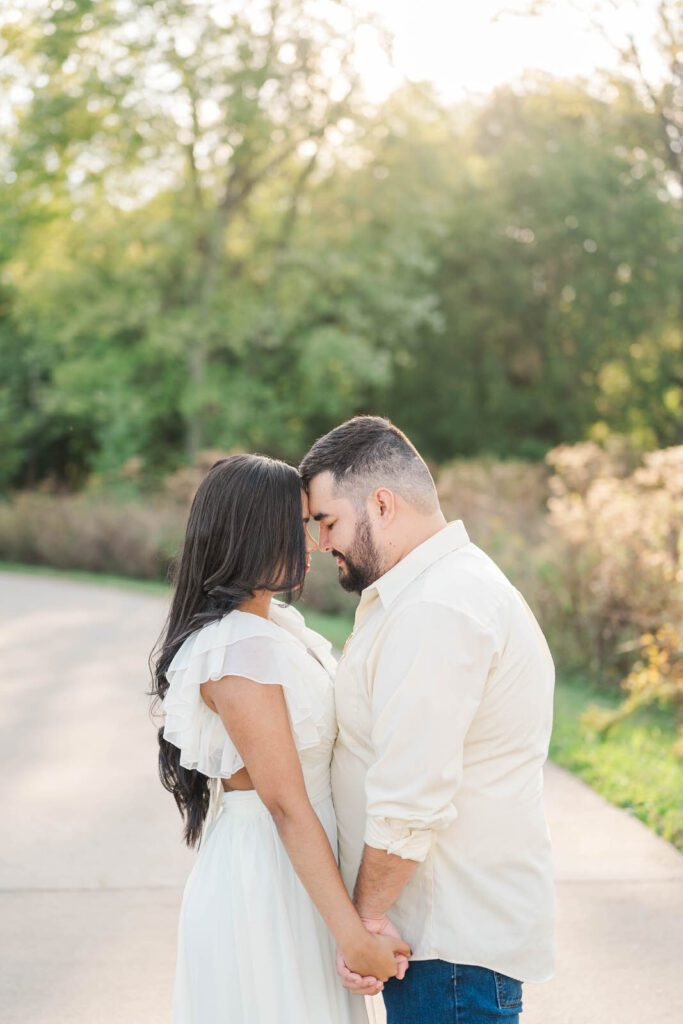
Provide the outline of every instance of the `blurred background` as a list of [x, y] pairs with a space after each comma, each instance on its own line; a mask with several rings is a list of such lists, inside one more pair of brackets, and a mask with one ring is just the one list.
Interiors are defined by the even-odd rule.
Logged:
[[[681, 652], [683, 471], [683, 2], [466, 4], [287, 0], [16, 0], [0, 10], [0, 555], [7, 570], [35, 567], [141, 582], [163, 594], [195, 486], [215, 458], [228, 451], [258, 451], [297, 463], [315, 437], [359, 411], [390, 416], [431, 464], [447, 516], [460, 518], [530, 600], [549, 638], [560, 674], [552, 756], [683, 850], [683, 657]], [[303, 600], [310, 620], [340, 645], [349, 631], [354, 601], [339, 590], [332, 561], [318, 558]]]

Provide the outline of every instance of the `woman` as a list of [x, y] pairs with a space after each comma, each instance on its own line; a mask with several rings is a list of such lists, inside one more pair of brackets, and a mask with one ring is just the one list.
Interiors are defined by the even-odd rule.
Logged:
[[307, 503], [297, 472], [286, 464], [260, 456], [238, 455], [217, 462], [200, 485], [192, 505], [169, 618], [156, 655], [154, 693], [163, 700], [165, 723], [159, 732], [161, 781], [174, 797], [185, 823], [184, 839], [192, 847], [201, 839], [198, 857], [186, 885], [181, 912], [173, 1009], [173, 1024], [349, 1024], [367, 1020], [363, 999], [349, 995], [337, 980], [334, 961], [335, 942], [351, 971], [383, 980], [396, 974], [395, 954], [409, 951], [402, 941], [367, 933], [344, 887], [336, 865], [336, 826], [330, 791], [329, 765], [336, 732], [332, 680], [335, 665], [326, 640], [307, 628], [299, 612], [272, 599], [274, 594], [300, 592], [315, 544], [307, 529]]

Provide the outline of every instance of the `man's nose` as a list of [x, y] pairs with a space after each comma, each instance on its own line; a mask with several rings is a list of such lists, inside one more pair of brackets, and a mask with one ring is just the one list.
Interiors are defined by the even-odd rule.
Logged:
[[325, 528], [321, 525], [318, 540], [318, 549], [322, 552], [326, 552], [331, 550], [331, 545], [329, 542]]

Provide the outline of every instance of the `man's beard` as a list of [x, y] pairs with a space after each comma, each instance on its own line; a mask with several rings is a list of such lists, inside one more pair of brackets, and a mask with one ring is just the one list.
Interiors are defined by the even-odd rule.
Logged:
[[369, 516], [365, 512], [358, 523], [351, 551], [345, 555], [333, 549], [332, 554], [344, 559], [344, 566], [339, 566], [339, 580], [341, 587], [347, 591], [359, 594], [378, 579], [382, 574], [379, 555], [372, 538]]

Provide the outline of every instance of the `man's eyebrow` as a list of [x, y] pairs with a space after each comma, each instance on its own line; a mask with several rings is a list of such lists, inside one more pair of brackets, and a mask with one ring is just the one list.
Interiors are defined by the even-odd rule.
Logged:
[[321, 512], [312, 516], [314, 521], [318, 522], [325, 518], [330, 518], [332, 514], [328, 513]]

